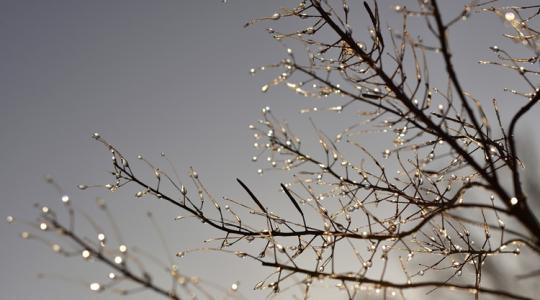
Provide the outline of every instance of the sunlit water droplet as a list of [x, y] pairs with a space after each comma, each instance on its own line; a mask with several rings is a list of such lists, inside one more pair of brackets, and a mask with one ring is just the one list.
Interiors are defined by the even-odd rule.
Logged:
[[46, 231], [48, 229], [48, 225], [45, 223], [41, 223], [39, 226], [39, 227], [42, 231]]
[[57, 253], [61, 251], [61, 246], [57, 244], [53, 244], [51, 247], [53, 251]]
[[106, 238], [105, 234], [101, 233], [99, 233], [98, 236], [98, 240], [102, 242], [106, 239]]
[[90, 290], [93, 291], [99, 291], [101, 289], [101, 285], [99, 283], [95, 282], [93, 283], [91, 283], [90, 286]]
[[516, 197], [512, 197], [510, 200], [511, 205], [517, 205], [518, 203], [518, 199]]
[[510, 22], [514, 20], [515, 18], [515, 14], [511, 12], [506, 12], [504, 16], [506, 20]]
[[117, 264], [122, 264], [123, 260], [124, 259], [120, 256], [116, 256], [114, 259], [114, 262]]

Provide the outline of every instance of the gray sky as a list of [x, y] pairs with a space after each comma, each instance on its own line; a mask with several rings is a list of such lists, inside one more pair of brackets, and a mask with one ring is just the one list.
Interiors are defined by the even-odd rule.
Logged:
[[[261, 107], [269, 104], [278, 116], [290, 120], [302, 129], [309, 128], [306, 117], [299, 117], [298, 110], [313, 103], [291, 94], [281, 87], [266, 94], [260, 93], [260, 87], [269, 76], [249, 76], [250, 67], [274, 62], [283, 56], [282, 48], [264, 33], [265, 24], [246, 29], [241, 26], [252, 17], [269, 15], [285, 1], [230, 0], [225, 5], [218, 0], [190, 1], [145, 1], [139, 0], [47, 1], [5, 0], [0, 2], [0, 141], [0, 191], [0, 213], [31, 221], [37, 214], [32, 205], [37, 202], [59, 208], [59, 196], [43, 179], [43, 175], [51, 173], [79, 205], [90, 213], [95, 213], [94, 198], [101, 195], [108, 200], [127, 239], [143, 248], [162, 253], [154, 233], [145, 224], [144, 213], [150, 206], [165, 229], [173, 251], [194, 247], [213, 234], [199, 224], [188, 227], [171, 220], [179, 212], [171, 211], [169, 206], [150, 199], [134, 200], [130, 191], [112, 194], [99, 191], [79, 192], [75, 188], [78, 183], [108, 183], [109, 155], [102, 146], [90, 139], [91, 132], [98, 132], [133, 158], [140, 153], [157, 160], [161, 151], [165, 151], [184, 175], [191, 165], [196, 167], [209, 188], [218, 196], [246, 197], [234, 180], [241, 177], [260, 195], [278, 195], [278, 184], [283, 174], [271, 173], [261, 177], [256, 174], [257, 166], [249, 161], [253, 154], [251, 134], [246, 126], [258, 118]], [[56, 280], [36, 280], [35, 273], [65, 274], [69, 277], [92, 281], [104, 274], [75, 258], [69, 260], [55, 255], [43, 245], [18, 239], [19, 228], [6, 226], [4, 221], [0, 227], [0, 294], [11, 299], [97, 299], [84, 287]], [[474, 92], [487, 100], [502, 95], [501, 87], [510, 80], [506, 75], [488, 76], [475, 63], [505, 28], [497, 20], [479, 16], [457, 27], [454, 32], [457, 66], [465, 83], [475, 79]], [[239, 278], [241, 290], [249, 300], [262, 298], [266, 293], [253, 294], [252, 286], [268, 272], [249, 262], [242, 264], [234, 257], [223, 258], [221, 254], [203, 253], [184, 258], [179, 263], [185, 272], [207, 278], [226, 287]], [[539, 113], [537, 108], [523, 124], [524, 130]], [[380, 0], [380, 6], [387, 10], [393, 2]], [[116, 299], [116, 295], [102, 294], [98, 299]], [[132, 299], [147, 299], [148, 294], [142, 294]], [[502, 107], [515, 108], [514, 104], [502, 103]], [[540, 133], [532, 132], [536, 139]]]

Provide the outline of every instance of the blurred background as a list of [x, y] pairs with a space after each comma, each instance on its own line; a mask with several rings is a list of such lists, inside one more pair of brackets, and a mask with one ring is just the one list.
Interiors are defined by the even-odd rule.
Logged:
[[[279, 86], [263, 94], [259, 91], [272, 74], [250, 75], [249, 70], [260, 65], [276, 62], [284, 56], [284, 48], [265, 33], [266, 23], [244, 29], [243, 24], [252, 18], [270, 15], [288, 1], [239, 0], [169, 1], [117, 0], [72, 1], [62, 0], [46, 1], [4, 0], [0, 3], [0, 181], [0, 211], [3, 218], [12, 214], [17, 220], [33, 220], [39, 212], [32, 205], [39, 203], [55, 208], [61, 208], [60, 195], [42, 179], [49, 174], [62, 186], [75, 204], [100, 220], [95, 204], [96, 196], [105, 199], [116, 218], [125, 240], [158, 256], [166, 255], [144, 214], [150, 209], [163, 229], [173, 252], [200, 246], [205, 238], [216, 236], [215, 232], [196, 222], [178, 222], [173, 220], [180, 212], [153, 198], [135, 199], [134, 188], [112, 193], [101, 190], [77, 191], [77, 184], [105, 184], [110, 182], [110, 155], [103, 146], [91, 139], [91, 133], [98, 132], [132, 159], [141, 154], [153, 161], [160, 161], [160, 153], [164, 151], [184, 176], [192, 165], [215, 197], [248, 198], [234, 179], [241, 178], [265, 201], [283, 200], [278, 184], [291, 178], [288, 174], [268, 171], [261, 177], [251, 159], [255, 153], [248, 125], [259, 118], [261, 108], [268, 105], [279, 118], [287, 119], [298, 135], [313, 135], [307, 116], [299, 114], [301, 108], [313, 106], [313, 100], [302, 98]], [[0, 227], [0, 298], [19, 299], [117, 299], [118, 295], [107, 293], [96, 295], [79, 283], [100, 280], [105, 274], [103, 269], [74, 258], [67, 259], [55, 254], [46, 246], [18, 238], [23, 225], [7, 226], [5, 221]], [[488, 104], [494, 97], [498, 98], [503, 111], [514, 112], [520, 103], [505, 102], [503, 86], [512, 87], [513, 74], [490, 72], [475, 63], [489, 54], [487, 47], [499, 42], [506, 28], [497, 17], [477, 15], [455, 27], [451, 34], [456, 66], [465, 87]], [[270, 271], [253, 262], [215, 253], [195, 253], [178, 260], [179, 269], [186, 274], [196, 275], [227, 288], [238, 279], [245, 299], [263, 299], [269, 292], [253, 291], [253, 286]], [[536, 128], [540, 110], [536, 107], [520, 125], [521, 139], [528, 141], [523, 153], [534, 163], [540, 134]], [[392, 11], [393, 1], [380, 1], [381, 14], [389, 23], [400, 20]], [[321, 129], [335, 130], [337, 125], [324, 115], [311, 114]], [[445, 1], [443, 11], [455, 16], [463, 7], [464, 1]], [[313, 299], [339, 299], [343, 294], [333, 289], [313, 295]], [[529, 282], [505, 282], [509, 287], [529, 290], [528, 295], [536, 292]], [[160, 299], [146, 292], [131, 297], [137, 299]], [[445, 83], [446, 78], [432, 71], [433, 80]], [[284, 201], [273, 207], [291, 210], [290, 204]], [[522, 262], [511, 261], [506, 268], [519, 268]], [[538, 175], [534, 167], [528, 174], [531, 179]], [[54, 274], [40, 280], [37, 273]], [[67, 276], [71, 281], [56, 279], [57, 275]], [[417, 1], [395, 1], [402, 3], [413, 5]], [[390, 139], [376, 143], [391, 143]]]

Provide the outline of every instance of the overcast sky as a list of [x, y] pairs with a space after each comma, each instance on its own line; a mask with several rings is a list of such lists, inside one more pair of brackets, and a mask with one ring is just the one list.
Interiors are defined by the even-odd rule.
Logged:
[[[165, 231], [173, 252], [201, 245], [202, 240], [213, 235], [202, 225], [185, 226], [171, 220], [180, 213], [155, 200], [135, 200], [130, 190], [113, 194], [95, 190], [82, 192], [76, 190], [76, 184], [101, 184], [109, 182], [110, 156], [104, 148], [89, 137], [97, 131], [133, 158], [140, 153], [158, 161], [160, 152], [165, 151], [184, 175], [190, 166], [196, 167], [209, 188], [218, 196], [246, 197], [234, 180], [241, 177], [261, 195], [277, 195], [281, 174], [274, 173], [257, 176], [257, 165], [249, 161], [255, 153], [248, 125], [259, 118], [260, 109], [268, 104], [281, 117], [303, 128], [309, 128], [309, 121], [298, 113], [299, 109], [313, 104], [278, 87], [263, 95], [259, 90], [269, 76], [249, 76], [249, 68], [274, 62], [283, 56], [283, 49], [264, 32], [265, 24], [244, 30], [243, 25], [249, 19], [270, 14], [285, 1], [230, 0], [224, 4], [220, 0], [186, 1], [101, 0], [85, 1], [59, 0], [47, 1], [3, 0], [0, 4], [0, 141], [0, 210], [2, 217], [13, 215], [20, 219], [33, 220], [37, 214], [32, 205], [37, 202], [60, 208], [58, 193], [44, 182], [43, 176], [50, 173], [80, 206], [91, 214], [97, 213], [94, 204], [96, 195], [106, 198], [128, 240], [159, 255], [163, 253], [143, 214], [151, 207]], [[36, 273], [62, 274], [76, 280], [96, 281], [106, 274], [77, 258], [66, 260], [39, 243], [20, 241], [18, 234], [25, 226], [6, 226], [4, 221], [0, 227], [0, 294], [11, 299], [116, 299], [116, 295], [104, 294], [97, 298], [84, 286], [55, 279], [37, 280]], [[473, 80], [475, 93], [488, 101], [503, 94], [502, 87], [510, 79], [481, 72], [475, 62], [487, 53], [487, 48], [505, 29], [496, 18], [477, 17], [453, 30], [458, 68], [466, 85]], [[262, 299], [267, 293], [253, 293], [252, 288], [267, 272], [254, 263], [240, 263], [237, 258], [202, 252], [182, 259], [179, 264], [185, 273], [197, 275], [227, 287], [236, 280], [240, 280], [241, 291], [249, 299]], [[531, 121], [540, 114], [537, 108], [523, 124], [523, 130], [537, 124]], [[394, 1], [380, 1], [381, 8], [387, 12]], [[532, 137], [539, 138], [538, 130], [526, 132]], [[132, 299], [148, 299], [149, 294], [140, 294]], [[463, 3], [457, 1], [449, 10], [461, 7]], [[515, 104], [503, 103], [505, 107], [515, 108]], [[322, 299], [328, 295], [320, 294], [313, 299]], [[390, 12], [383, 15], [393, 18]]]

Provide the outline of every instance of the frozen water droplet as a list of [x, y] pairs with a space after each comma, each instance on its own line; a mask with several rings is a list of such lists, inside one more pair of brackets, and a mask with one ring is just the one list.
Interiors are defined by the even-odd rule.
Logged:
[[101, 287], [101, 285], [99, 283], [95, 282], [93, 283], [91, 283], [90, 286], [90, 290], [93, 291], [100, 291]]
[[124, 259], [120, 256], [116, 256], [114, 259], [114, 262], [117, 264], [122, 264], [123, 260]]
[[187, 190], [185, 186], [183, 184], [180, 189], [181, 193], [184, 195], [188, 194], [187, 193]]
[[236, 256], [242, 258], [246, 256], [247, 254], [244, 252], [240, 251], [236, 251], [235, 254]]
[[53, 244], [51, 247], [53, 251], [57, 253], [61, 251], [61, 246], [57, 244]]
[[510, 200], [511, 205], [515, 205], [518, 204], [518, 199], [516, 197], [512, 197]]
[[259, 282], [255, 285], [254, 290], [261, 289], [263, 287], [264, 283], [265, 282], [261, 281]]
[[45, 223], [40, 223], [39, 228], [41, 229], [39, 230], [46, 231], [48, 229], [48, 225]]
[[515, 18], [515, 14], [511, 12], [506, 12], [504, 16], [506, 20], [510, 22], [514, 20]]

